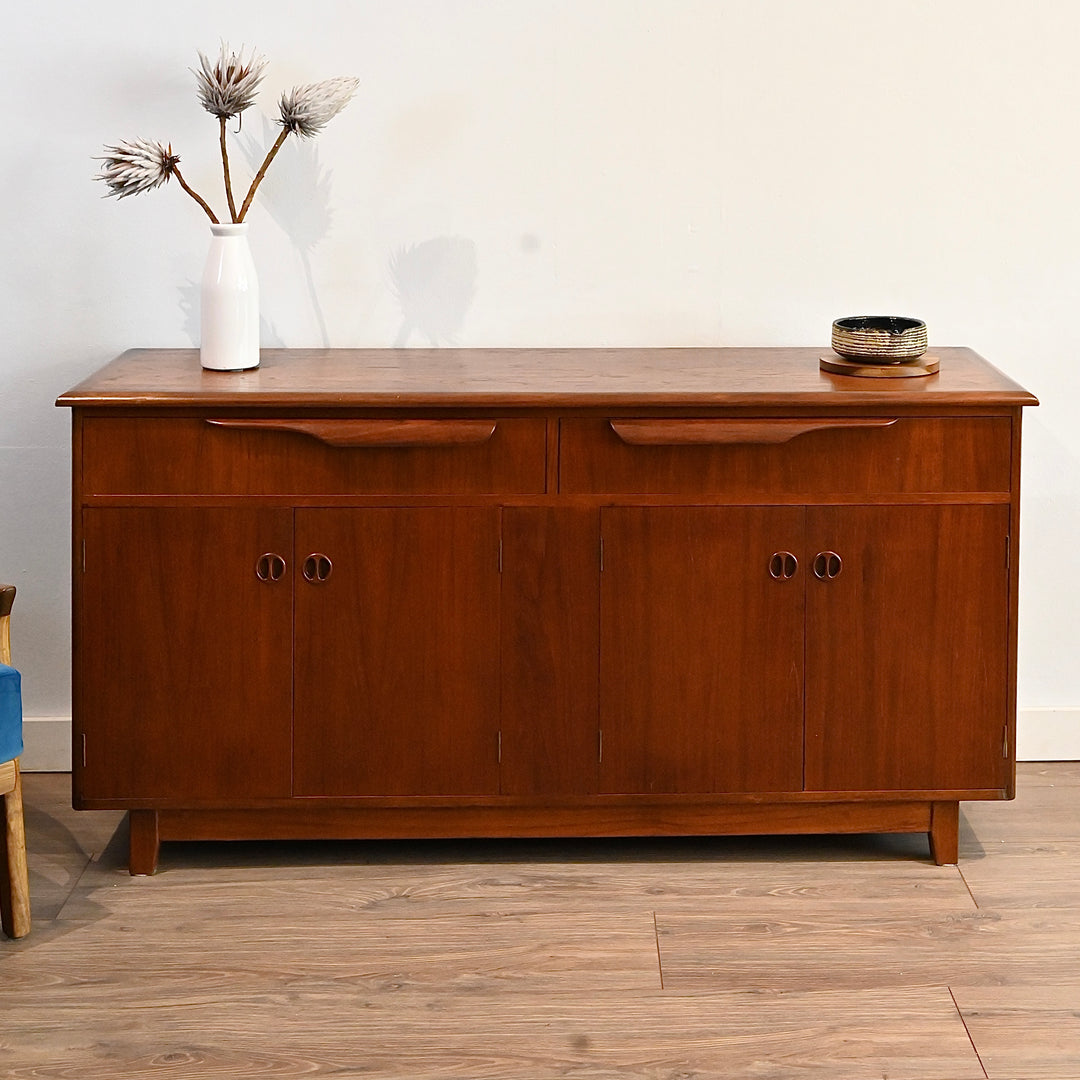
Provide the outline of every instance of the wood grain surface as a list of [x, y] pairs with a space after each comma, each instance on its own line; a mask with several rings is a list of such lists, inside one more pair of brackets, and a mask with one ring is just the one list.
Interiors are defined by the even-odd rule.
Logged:
[[1027, 987], [961, 987], [954, 990], [954, 997], [989, 1077], [993, 1080], [1018, 1077], [1024, 1080], [1069, 1080], [1080, 1075], [1080, 979], [1075, 973], [1063, 980], [1050, 976], [1043, 985]]
[[263, 349], [259, 369], [225, 374], [201, 370], [197, 350], [135, 349], [126, 353], [57, 399], [60, 406], [270, 405], [398, 408], [418, 406], [481, 406], [497, 403], [509, 406], [635, 405], [692, 402], [699, 405], [783, 406], [820, 404], [840, 394], [849, 405], [926, 405], [967, 404], [1020, 406], [1037, 404], [1035, 397], [967, 348], [940, 348], [941, 372], [922, 379], [869, 380], [828, 374], [819, 369], [820, 348], [598, 348], [590, 349]]
[[333, 569], [325, 583], [297, 582], [296, 591], [293, 793], [301, 796], [387, 794], [498, 793], [499, 513], [495, 508], [444, 508], [297, 510], [295, 562], [299, 566], [311, 553], [324, 553]]
[[[292, 614], [292, 511], [244, 507], [222, 508], [112, 508], [85, 511], [85, 553], [78, 584], [82, 597], [79, 636], [94, 646], [79, 653], [75, 727], [80, 752], [75, 755], [77, 798], [205, 796], [228, 786], [252, 796], [289, 795], [291, 778]], [[289, 572], [278, 582], [261, 582], [254, 571], [261, 553], [276, 552], [289, 558]], [[148, 724], [147, 716], [167, 717], [168, 723]]]
[[504, 794], [589, 793], [597, 790], [599, 717], [597, 668], [599, 588], [599, 515], [587, 508], [507, 507], [502, 512], [500, 791]]
[[1080, 765], [1018, 765], [1018, 815], [970, 818], [994, 807], [968, 804], [962, 826], [968, 858], [959, 868], [896, 860], [894, 846], [916, 842], [907, 837], [347, 843], [176, 844], [157, 878], [130, 878], [124, 868], [126, 828], [117, 812], [73, 813], [67, 776], [28, 775], [25, 787], [35, 928], [26, 940], [0, 942], [0, 1075], [18, 1080], [140, 1080], [149, 1075], [207, 1078], [338, 1076], [534, 1080], [559, 1077], [747, 1080], [1077, 1080], [1080, 1045], [1080, 876], [1075, 829], [1080, 810]]
[[838, 553], [840, 572], [832, 581], [807, 577], [806, 690], [806, 779], [810, 790], [943, 789], [973, 787], [1005, 787], [1009, 765], [1005, 735], [1008, 713], [1007, 656], [1000, 644], [1007, 638], [1009, 582], [1006, 553], [1009, 518], [1006, 507], [949, 505], [933, 507], [812, 507], [807, 510], [807, 551]]
[[[152, 872], [161, 842], [188, 839], [624, 835], [929, 829], [936, 861], [955, 861], [957, 799], [1005, 797], [1011, 785], [1017, 561], [1007, 562], [1009, 533], [1017, 531], [1019, 412], [1036, 399], [966, 348], [942, 350], [942, 374], [886, 386], [820, 372], [816, 349], [267, 350], [258, 370], [224, 376], [200, 369], [194, 350], [131, 350], [59, 399], [73, 409], [75, 753], [77, 805], [129, 808], [132, 872]], [[809, 573], [826, 550], [850, 569], [823, 591]]]
[[52, 1020], [29, 1019], [21, 1009], [7, 1015], [0, 1025], [20, 1024], [18, 1066], [6, 1074], [13, 1079], [115, 1080], [120, 1076], [175, 1075], [190, 1078], [254, 1078], [323, 1075], [478, 1080], [580, 1076], [605, 1080], [693, 1076], [738, 1080], [750, 1076], [764, 1080], [856, 1080], [884, 1076], [894, 1080], [986, 1080], [947, 989], [938, 987], [911, 992], [783, 995], [687, 995], [643, 990], [633, 998], [590, 990], [546, 992], [541, 996], [471, 992], [465, 984], [420, 992], [390, 988], [381, 995], [339, 980], [298, 986], [286, 995], [270, 994], [253, 1001], [238, 991], [203, 996], [178, 984], [152, 1009], [112, 1009], [105, 1034], [86, 1009], [60, 1007]]
[[[569, 493], [690, 494], [715, 493], [724, 497], [804, 495], [814, 502], [824, 493], [863, 493], [1008, 492], [1010, 479], [1009, 422], [1005, 417], [886, 418], [883, 426], [850, 426], [816, 421], [818, 426], [790, 441], [754, 443], [736, 433], [749, 426], [791, 421], [682, 421], [714, 430], [719, 424], [735, 426], [730, 439], [696, 440], [634, 443], [619, 436], [613, 420], [571, 417], [560, 422], [560, 490]], [[650, 425], [658, 440], [664, 437], [651, 426], [662, 421], [636, 421], [636, 426]]]
[[808, 989], [825, 984], [845, 989], [940, 984], [955, 986], [998, 984], [1031, 987], [1074, 978], [1080, 967], [1080, 913], [1068, 915], [1059, 911], [1015, 914], [1006, 918], [996, 909], [982, 908], [920, 918], [900, 906], [891, 913], [874, 912], [864, 917], [854, 909], [779, 915], [774, 911], [733, 911], [712, 915], [657, 915], [665, 988], [747, 990], [758, 987], [780, 990]]
[[791, 580], [774, 580], [766, 570], [774, 552], [803, 549], [804, 515], [800, 507], [610, 507], [600, 512], [604, 557], [601, 579], [600, 632], [601, 723], [605, 742], [600, 778], [602, 792], [794, 792], [803, 788], [803, 653], [805, 571]]
[[[231, 421], [217, 426], [198, 418], [109, 416], [87, 416], [81, 429], [86, 466], [82, 485], [85, 494], [232, 494], [236, 495], [315, 494], [432, 494], [543, 493], [545, 484], [545, 424], [540, 418], [501, 419], [490, 436], [478, 442], [348, 443], [355, 420], [312, 421], [317, 431], [345, 429], [320, 441], [303, 432], [303, 420], [267, 421], [268, 426], [249, 426], [257, 421]], [[376, 424], [399, 425], [398, 421], [365, 422], [365, 429]], [[427, 421], [428, 430], [445, 421]], [[495, 422], [482, 421], [482, 431]]]

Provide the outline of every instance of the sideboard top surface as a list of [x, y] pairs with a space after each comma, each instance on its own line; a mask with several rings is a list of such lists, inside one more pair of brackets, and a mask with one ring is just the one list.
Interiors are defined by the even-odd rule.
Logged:
[[58, 406], [353, 408], [583, 407], [845, 407], [1021, 406], [1038, 404], [1038, 399], [966, 347], [930, 349], [942, 362], [936, 375], [911, 378], [868, 378], [828, 374], [819, 369], [818, 358], [830, 351], [825, 348], [688, 348], [384, 349], [264, 349], [259, 367], [247, 372], [203, 371], [195, 349], [131, 349], [58, 398]]

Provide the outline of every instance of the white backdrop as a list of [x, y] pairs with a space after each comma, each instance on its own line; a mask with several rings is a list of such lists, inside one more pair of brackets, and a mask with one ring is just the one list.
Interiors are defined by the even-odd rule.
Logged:
[[342, 73], [361, 77], [359, 95], [316, 142], [287, 142], [249, 217], [262, 294], [264, 346], [824, 344], [834, 316], [888, 311], [925, 318], [933, 345], [969, 344], [1036, 393], [1044, 403], [1025, 417], [1020, 704], [1030, 756], [1080, 756], [1080, 581], [1072, 555], [1080, 529], [1075, 318], [1080, 287], [1080, 80], [1075, 76], [1080, 4], [1064, 0], [994, 5], [981, 0], [365, 0], [193, 0], [171, 5], [40, 0], [9, 12], [0, 48], [6, 95], [1, 212], [3, 221], [0, 443], [0, 577], [18, 585], [16, 644], [31, 718], [69, 715], [69, 413], [52, 407], [56, 395], [126, 347], [197, 344], [197, 284], [209, 239], [205, 216], [175, 185], [118, 203], [91, 181], [103, 143], [138, 136], [173, 142], [188, 181], [222, 208], [215, 122], [196, 104], [191, 71], [198, 49], [214, 54], [220, 40], [257, 46], [272, 62], [261, 95], [232, 142], [238, 189], [277, 130], [270, 125], [281, 90]]

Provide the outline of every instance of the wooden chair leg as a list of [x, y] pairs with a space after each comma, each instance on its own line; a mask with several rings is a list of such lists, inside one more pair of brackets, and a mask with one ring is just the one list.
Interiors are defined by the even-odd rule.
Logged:
[[29, 933], [31, 926], [30, 901], [21, 778], [18, 761], [15, 761], [15, 788], [2, 797], [4, 817], [0, 831], [0, 919], [4, 933], [13, 938], [21, 938]]
[[959, 813], [959, 801], [954, 801], [933, 802], [931, 810], [931, 825], [929, 837], [931, 856], [937, 865], [954, 864], [958, 863]]

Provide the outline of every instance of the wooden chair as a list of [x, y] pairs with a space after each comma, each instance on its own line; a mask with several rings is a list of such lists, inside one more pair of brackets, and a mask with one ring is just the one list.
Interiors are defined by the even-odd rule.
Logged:
[[12, 938], [20, 938], [29, 933], [31, 921], [21, 779], [18, 757], [22, 750], [21, 686], [19, 673], [10, 666], [10, 644], [9, 617], [16, 590], [13, 586], [0, 585], [0, 798], [3, 804], [3, 818], [0, 822], [0, 919], [4, 932]]

